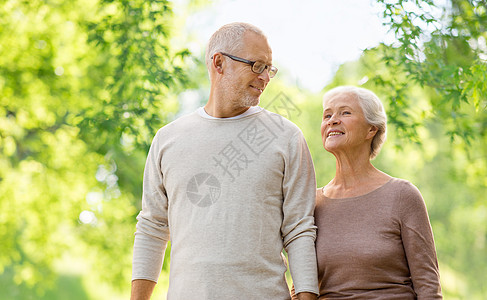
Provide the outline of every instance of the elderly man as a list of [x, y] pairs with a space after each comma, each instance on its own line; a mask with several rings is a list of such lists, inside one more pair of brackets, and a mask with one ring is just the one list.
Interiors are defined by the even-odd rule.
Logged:
[[168, 299], [180, 300], [193, 299], [290, 299], [290, 294], [285, 278], [286, 265], [282, 251], [287, 250], [292, 278], [299, 299], [317, 299], [317, 269], [314, 243], [316, 235], [313, 216], [316, 183], [311, 159], [307, 145], [300, 130], [289, 121], [258, 106], [260, 96], [277, 70], [272, 64], [272, 53], [264, 34], [255, 26], [244, 23], [233, 23], [224, 26], [214, 33], [207, 46], [206, 61], [211, 83], [210, 95], [207, 104], [191, 114], [182, 117], [160, 129], [154, 138], [147, 160], [144, 175], [142, 210], [139, 214], [135, 239], [133, 265], [132, 299], [149, 299], [160, 273], [167, 241], [171, 240], [171, 256]]

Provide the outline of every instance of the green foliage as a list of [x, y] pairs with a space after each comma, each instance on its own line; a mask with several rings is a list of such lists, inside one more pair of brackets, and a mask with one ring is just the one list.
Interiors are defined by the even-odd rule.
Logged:
[[93, 66], [95, 72], [102, 71], [98, 79], [100, 90], [97, 105], [86, 108], [80, 113], [84, 118], [79, 125], [82, 129], [83, 138], [97, 137], [92, 142], [99, 143], [100, 152], [105, 153], [122, 139], [126, 148], [147, 150], [156, 130], [162, 126], [168, 115], [164, 108], [170, 105], [166, 98], [169, 91], [177, 86], [183, 87], [187, 82], [183, 69], [185, 59], [189, 54], [188, 49], [174, 53], [170, 50], [169, 43], [172, 12], [168, 1], [114, 1], [106, 0], [101, 2], [97, 12], [97, 17], [86, 23], [89, 43], [94, 44], [99, 56], [98, 65]]
[[71, 272], [79, 266], [57, 263], [67, 252], [85, 257], [84, 265], [91, 267], [81, 272], [125, 291], [129, 287], [133, 236], [140, 199], [142, 174], [146, 153], [154, 134], [177, 110], [177, 103], [173, 93], [188, 83], [184, 70], [189, 52], [184, 49], [175, 52], [170, 45], [172, 12], [169, 1], [85, 1], [5, 1], [0, 4], [0, 258], [0, 282], [7, 284], [12, 295], [29, 294], [29, 289], [38, 299], [66, 277], [58, 277], [59, 272]]
[[[384, 7], [383, 14], [384, 22], [396, 36], [396, 42], [390, 46], [382, 46], [373, 50], [382, 52], [382, 58], [388, 69], [388, 74], [403, 74], [399, 77], [386, 78], [381, 74], [372, 77], [374, 83], [389, 90], [389, 95], [392, 111], [403, 111], [411, 106], [413, 102], [404, 91], [411, 84], [431, 88], [436, 95], [430, 103], [430, 107], [425, 111], [427, 117], [443, 123], [453, 141], [457, 137], [468, 145], [476, 136], [485, 134], [484, 126], [487, 92], [485, 81], [487, 66], [487, 6], [485, 1], [455, 0], [448, 2], [447, 7], [438, 8], [433, 0], [399, 1], [392, 2], [384, 0], [377, 0]], [[413, 128], [404, 136], [417, 139], [416, 132], [417, 125], [414, 121], [406, 122], [393, 116], [390, 121], [401, 127], [407, 126]], [[404, 111], [404, 121], [412, 114]], [[472, 106], [476, 110], [471, 113]]]

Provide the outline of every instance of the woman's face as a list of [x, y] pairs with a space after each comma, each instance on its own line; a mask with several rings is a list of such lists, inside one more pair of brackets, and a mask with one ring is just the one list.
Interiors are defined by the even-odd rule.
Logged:
[[321, 132], [324, 149], [332, 153], [337, 153], [341, 151], [347, 151], [357, 149], [366, 151], [370, 151], [370, 144], [377, 130], [375, 126], [368, 124], [358, 101], [354, 95], [349, 93], [340, 93], [328, 99], [324, 105], [323, 117], [321, 127]]

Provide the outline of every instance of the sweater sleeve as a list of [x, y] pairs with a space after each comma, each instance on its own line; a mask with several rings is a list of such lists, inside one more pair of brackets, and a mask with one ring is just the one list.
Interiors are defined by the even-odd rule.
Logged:
[[299, 131], [289, 142], [289, 150], [284, 173], [283, 184], [283, 192], [284, 196], [283, 209], [283, 221], [281, 229], [285, 249], [288, 255], [290, 270], [294, 285], [296, 294], [302, 292], [310, 292], [318, 294], [317, 266], [315, 248], [316, 228], [314, 224], [313, 211], [314, 213], [316, 183], [314, 169], [308, 147], [304, 138]]
[[159, 141], [160, 136], [158, 132], [153, 141], [147, 158], [144, 172], [142, 204], [142, 209], [137, 218], [134, 247], [132, 280], [139, 279], [145, 279], [157, 282], [162, 266], [164, 257], [163, 257], [169, 236], [168, 217], [168, 203], [165, 189], [163, 183], [163, 175], [161, 169], [161, 153]]
[[406, 187], [402, 190], [400, 206], [401, 220], [401, 235], [407, 260], [411, 275], [414, 290], [419, 300], [424, 299], [442, 299], [437, 258], [432, 230], [424, 200], [418, 189], [409, 182], [405, 182]]

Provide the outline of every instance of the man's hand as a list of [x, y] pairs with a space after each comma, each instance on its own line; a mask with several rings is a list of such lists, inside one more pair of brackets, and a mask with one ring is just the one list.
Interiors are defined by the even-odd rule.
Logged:
[[131, 298], [129, 299], [134, 300], [149, 300], [152, 294], [154, 288], [156, 284], [157, 283], [149, 280], [140, 279], [132, 280]]
[[313, 293], [305, 292], [300, 292], [302, 293], [298, 293], [297, 296], [298, 300], [315, 300], [317, 299], [317, 295]]

